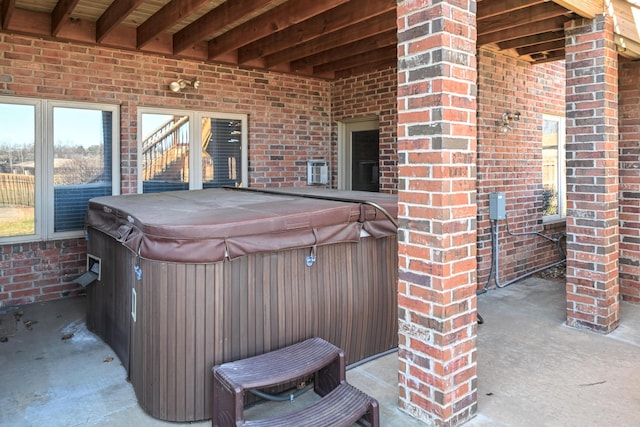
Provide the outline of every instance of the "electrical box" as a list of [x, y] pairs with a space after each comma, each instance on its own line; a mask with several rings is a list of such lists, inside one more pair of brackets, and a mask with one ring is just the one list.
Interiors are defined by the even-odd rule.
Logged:
[[490, 220], [500, 220], [506, 218], [506, 198], [504, 193], [490, 193]]

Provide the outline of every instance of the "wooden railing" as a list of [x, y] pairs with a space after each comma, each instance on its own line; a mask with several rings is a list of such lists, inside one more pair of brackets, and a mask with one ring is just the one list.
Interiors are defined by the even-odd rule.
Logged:
[[[189, 116], [176, 116], [167, 122], [146, 139], [143, 142], [142, 148], [143, 164], [143, 180], [151, 180], [158, 179], [165, 175], [178, 160], [186, 157], [189, 147], [189, 136], [188, 127], [182, 126], [189, 122]], [[172, 173], [171, 180], [175, 180], [177, 174], [184, 176], [184, 171], [177, 171]]]
[[[183, 126], [190, 120], [188, 116], [176, 116], [168, 121], [143, 141], [142, 149], [143, 163], [143, 180], [174, 180], [188, 181], [188, 157], [190, 136], [188, 128]], [[202, 149], [205, 154], [211, 135], [211, 120], [204, 120], [202, 124]]]
[[34, 207], [34, 177], [30, 175], [0, 173], [0, 206], [23, 206]]

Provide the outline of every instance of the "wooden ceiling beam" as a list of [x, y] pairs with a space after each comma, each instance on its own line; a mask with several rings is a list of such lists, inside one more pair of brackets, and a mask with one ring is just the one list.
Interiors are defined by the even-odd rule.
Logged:
[[503, 42], [498, 42], [498, 47], [502, 50], [510, 49], [514, 49], [531, 45], [536, 44], [553, 41], [560, 40], [565, 40], [565, 35], [563, 30], [558, 31], [551, 31], [533, 35], [510, 40]]
[[496, 16], [485, 20], [478, 27], [478, 37], [490, 33], [506, 30], [524, 25], [529, 25], [537, 22], [549, 20], [569, 13], [564, 8], [553, 3], [547, 2], [528, 8]]
[[544, 54], [532, 55], [531, 57], [534, 63], [537, 64], [556, 61], [565, 59], [566, 55], [564, 49], [560, 49], [562, 50], [552, 51]]
[[630, 1], [620, 0], [609, 0], [609, 10], [607, 11], [613, 18], [616, 32], [625, 39], [634, 41], [636, 43], [640, 43], [640, 1], [636, 0], [634, 4]]
[[263, 38], [267, 37], [275, 31], [281, 31], [294, 25], [321, 14], [334, 7], [344, 4], [348, 0], [329, 0], [325, 1], [291, 0], [290, 1], [263, 14], [215, 38], [209, 42], [209, 57], [213, 59]]
[[615, 35], [614, 40], [618, 48], [617, 50], [620, 55], [634, 59], [640, 58], [640, 44], [631, 39], [625, 38], [619, 35]]
[[0, 27], [5, 29], [8, 27], [14, 11], [15, 9], [16, 0], [3, 0], [0, 5]]
[[593, 19], [596, 15], [604, 13], [604, 0], [551, 0], [555, 3], [575, 13], [584, 18]]
[[[397, 32], [396, 27], [398, 0], [102, 0], [91, 3], [78, 0], [0, 0], [0, 29], [4, 32], [26, 34], [47, 39], [55, 39], [204, 61], [217, 61], [321, 77], [347, 76], [356, 70], [371, 70], [396, 63]], [[536, 63], [560, 59], [564, 54], [564, 24], [579, 16], [593, 18], [607, 7], [606, 13], [613, 16], [619, 54], [636, 60], [640, 55], [640, 33], [637, 15], [640, 0], [477, 0], [477, 45], [501, 50], [510, 55]]]
[[91, 44], [95, 44], [95, 25], [92, 21], [77, 19], [69, 20], [62, 26], [57, 36], [52, 36], [52, 17], [51, 13], [37, 12], [16, 7], [13, 11], [11, 19], [4, 30], [7, 31], [27, 35], [31, 37], [41, 37], [48, 40], [55, 39]]
[[334, 48], [336, 48], [386, 32], [396, 28], [396, 12], [393, 10], [384, 14], [376, 16], [371, 19], [364, 21], [346, 28], [342, 30], [327, 34], [322, 37], [314, 39], [308, 42], [293, 46], [264, 57], [266, 68], [271, 68], [280, 64], [286, 63]]
[[227, 1], [215, 8], [174, 34], [173, 39], [173, 44], [174, 52], [178, 54], [192, 47], [197, 43], [201, 41], [206, 40], [220, 32], [223, 29], [236, 26], [242, 23], [246, 16], [250, 16], [277, 2], [277, 0], [237, 0], [233, 1]]
[[477, 11], [476, 18], [479, 23], [483, 20], [499, 15], [512, 12], [539, 4], [549, 0], [505, 0], [503, 1], [495, 1], [479, 2], [477, 6]]
[[334, 73], [332, 77], [338, 79], [347, 78], [356, 75], [360, 75], [364, 73], [368, 73], [377, 70], [382, 70], [388, 68], [395, 67], [397, 64], [397, 58], [392, 59], [384, 60], [377, 62], [368, 62], [359, 66], [348, 69], [339, 70]]
[[300, 44], [356, 24], [389, 11], [395, 11], [397, 0], [369, 0], [365, 3], [355, 2], [350, 2], [313, 17], [269, 36], [256, 41], [238, 50], [238, 60], [240, 64], [286, 49], [293, 44]]
[[138, 48], [142, 48], [149, 43], [156, 37], [178, 23], [198, 10], [198, 8], [207, 2], [207, 0], [172, 0], [150, 17], [137, 28], [137, 44]]
[[65, 23], [70, 19], [71, 15], [79, 0], [59, 0], [51, 14], [51, 33], [53, 36], [57, 36]]
[[96, 23], [96, 39], [98, 43], [102, 42], [127, 16], [142, 4], [145, 0], [115, 0], [102, 14], [98, 19]]
[[556, 17], [556, 18], [524, 25], [486, 34], [478, 35], [477, 44], [480, 46], [487, 44], [500, 42], [538, 34], [550, 31], [563, 31], [566, 19], [562, 17]]
[[388, 46], [379, 49], [364, 53], [356, 54], [350, 56], [346, 58], [342, 58], [323, 64], [313, 67], [314, 74], [322, 74], [331, 71], [338, 71], [344, 69], [348, 69], [360, 66], [367, 63], [383, 61], [389, 60], [391, 58], [397, 57], [397, 46]]
[[39, 37], [51, 37], [51, 14], [29, 11], [19, 8], [14, 8], [11, 19], [10, 19], [4, 29], [18, 33]]
[[347, 45], [321, 52], [293, 61], [290, 66], [291, 70], [295, 71], [338, 60], [343, 58], [347, 58], [352, 55], [357, 55], [387, 46], [394, 46], [396, 49], [397, 41], [397, 31], [394, 29]]
[[516, 49], [519, 55], [529, 55], [537, 53], [541, 53], [553, 51], [561, 50], [565, 48], [565, 40], [559, 40], [557, 41], [552, 41], [544, 43], [536, 44]]

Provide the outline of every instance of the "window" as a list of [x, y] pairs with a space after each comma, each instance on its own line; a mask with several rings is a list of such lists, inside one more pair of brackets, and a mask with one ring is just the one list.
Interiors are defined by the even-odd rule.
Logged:
[[94, 197], [119, 194], [119, 115], [118, 106], [0, 97], [0, 195], [0, 239], [2, 243], [69, 238], [82, 236], [88, 200]]
[[542, 167], [543, 201], [543, 220], [554, 220], [566, 217], [566, 193], [565, 189], [566, 183], [565, 150], [565, 133], [564, 118], [555, 116], [543, 115]]
[[145, 193], [230, 186], [247, 185], [248, 180], [247, 141], [247, 115], [227, 114], [145, 108], [140, 108], [138, 113], [139, 133], [139, 192]]

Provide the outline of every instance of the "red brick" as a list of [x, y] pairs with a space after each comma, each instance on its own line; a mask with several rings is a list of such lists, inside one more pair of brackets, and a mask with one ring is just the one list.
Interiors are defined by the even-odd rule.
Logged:
[[[640, 182], [637, 178], [637, 164], [640, 160], [637, 148], [637, 142], [640, 138], [640, 111], [637, 107], [640, 103], [640, 62], [625, 62], [620, 64], [619, 110], [621, 113], [619, 118], [620, 130], [619, 150], [620, 160], [620, 187], [619, 202], [621, 214], [620, 233], [620, 241], [625, 242], [625, 236], [638, 236], [640, 228], [640, 210], [637, 209], [640, 192]], [[620, 292], [624, 300], [640, 304], [640, 282], [638, 274], [640, 270], [634, 265], [640, 257], [640, 245], [625, 245], [621, 242], [620, 249], [626, 249], [620, 256]]]
[[[477, 187], [478, 219], [477, 242], [486, 242], [490, 248], [489, 192], [505, 192], [510, 229], [514, 232], [542, 231], [546, 234], [552, 230], [542, 230], [540, 223], [541, 218], [542, 194], [539, 186], [542, 163], [540, 148], [542, 137], [542, 112], [561, 116], [565, 114], [564, 68], [561, 63], [534, 65], [507, 57], [495, 52], [480, 50], [478, 57], [479, 75], [481, 79], [478, 89], [478, 176]], [[506, 282], [525, 272], [535, 270], [559, 259], [559, 255], [554, 243], [543, 239], [524, 236], [515, 237], [505, 234], [505, 221], [500, 221], [500, 280]], [[482, 287], [487, 283], [491, 262], [491, 249], [478, 253], [478, 285]], [[496, 130], [496, 125], [505, 111], [521, 111], [522, 120], [513, 122], [513, 130], [506, 134], [499, 134]], [[507, 246], [518, 244], [518, 250], [508, 251]], [[565, 229], [563, 224], [555, 233]], [[535, 252], [536, 256], [528, 256]]]
[[24, 297], [37, 295], [41, 293], [40, 289], [36, 288], [33, 288], [29, 289], [17, 291], [14, 291], [10, 293], [12, 299], [20, 298]]
[[[618, 127], [610, 125], [610, 118], [618, 115], [618, 106], [615, 98], [611, 98], [608, 94], [617, 92], [617, 81], [609, 78], [618, 71], [614, 43], [591, 43], [596, 40], [613, 40], [613, 29], [610, 17], [599, 16], [592, 20], [579, 20], [573, 24], [571, 31], [578, 34], [566, 47], [567, 67], [572, 69], [572, 75], [582, 69], [593, 70], [586, 58], [608, 57], [601, 75], [590, 75], [597, 83], [584, 84], [584, 79], [569, 78], [567, 95], [568, 141], [573, 142], [567, 146], [568, 167], [567, 186], [571, 194], [571, 209], [577, 212], [567, 223], [567, 233], [573, 237], [567, 244], [567, 284], [573, 283], [580, 286], [567, 286], [567, 321], [569, 325], [607, 332], [613, 330], [618, 324], [619, 307], [617, 301], [618, 283], [618, 207], [614, 204], [617, 199], [618, 153]], [[594, 288], [614, 291], [614, 298], [603, 298], [603, 292], [593, 292]], [[615, 178], [588, 182], [583, 176], [598, 176]], [[583, 241], [584, 236], [590, 242], [590, 246]], [[583, 94], [588, 94], [589, 101], [585, 101]], [[571, 164], [571, 159], [578, 161], [575, 166]], [[593, 201], [603, 203], [594, 206]], [[581, 173], [588, 170], [588, 175]]]
[[21, 283], [8, 284], [3, 286], [3, 290], [4, 292], [8, 292], [34, 288], [34, 286], [33, 282], [19, 282]]
[[[454, 364], [460, 362], [452, 360], [453, 348], [476, 332], [470, 325], [475, 324], [475, 317], [460, 315], [476, 309], [466, 294], [450, 292], [458, 288], [470, 288], [472, 299], [475, 286], [475, 240], [475, 222], [477, 214], [475, 199], [476, 102], [474, 98], [476, 89], [476, 71], [465, 69], [454, 74], [459, 78], [451, 78], [451, 71], [460, 68], [457, 64], [442, 63], [441, 74], [399, 71], [398, 107], [399, 111], [398, 134], [398, 148], [403, 160], [399, 168], [400, 176], [407, 179], [399, 190], [399, 216], [403, 238], [399, 243], [400, 264], [406, 269], [401, 271], [401, 279], [408, 282], [403, 289], [428, 300], [431, 304], [419, 303], [403, 294], [399, 295], [400, 306], [405, 307], [411, 302], [409, 323], [402, 323], [400, 330], [416, 332], [400, 357], [410, 361], [414, 355], [427, 356], [433, 369], [428, 372], [409, 364], [410, 374], [401, 378], [401, 386], [413, 391], [405, 395], [406, 401], [401, 402], [408, 410], [425, 411], [437, 419], [436, 424], [448, 425], [457, 404], [457, 412], [475, 404], [475, 394], [470, 395], [470, 386], [454, 382]], [[413, 1], [399, 5], [398, 14], [406, 14], [404, 22], [428, 26], [425, 20], [438, 19], [445, 30], [405, 41], [406, 34], [400, 34], [401, 42], [409, 46], [406, 55], [427, 53], [431, 50], [454, 44], [468, 53], [469, 63], [475, 58], [475, 40], [470, 38], [474, 32], [468, 24], [476, 19], [473, 13], [458, 9], [456, 0], [436, 3]], [[414, 90], [419, 86], [428, 74], [429, 90]], [[475, 377], [475, 361], [466, 357], [464, 365], [471, 365]], [[411, 280], [425, 284], [425, 291], [413, 286]], [[452, 330], [453, 318], [458, 319], [459, 330]], [[466, 103], [452, 105], [458, 99], [472, 99]], [[412, 203], [413, 198], [425, 201], [423, 206]], [[429, 338], [419, 332], [426, 327], [430, 331]], [[420, 83], [412, 82], [405, 84], [405, 79], [420, 79]], [[418, 109], [412, 112], [402, 111], [406, 106]], [[425, 126], [425, 117], [430, 117], [432, 126]], [[459, 400], [445, 399], [445, 396], [458, 396]], [[427, 114], [436, 108], [438, 114]], [[461, 162], [452, 165], [454, 157]], [[451, 366], [452, 370], [446, 371], [444, 366]], [[425, 70], [432, 64], [424, 63]], [[453, 295], [463, 298], [452, 300]]]

